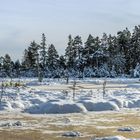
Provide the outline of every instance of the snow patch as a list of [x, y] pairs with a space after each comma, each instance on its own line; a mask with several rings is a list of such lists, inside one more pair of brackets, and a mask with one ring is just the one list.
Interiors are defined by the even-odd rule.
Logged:
[[118, 131], [130, 132], [135, 131], [135, 129], [130, 127], [125, 127], [123, 128], [119, 128]]
[[69, 137], [80, 137], [81, 135], [81, 133], [80, 132], [72, 131], [70, 132], [66, 132], [63, 134], [62, 135], [62, 136]]
[[96, 138], [91, 139], [93, 140], [127, 140], [125, 137], [121, 136], [111, 136], [109, 137]]

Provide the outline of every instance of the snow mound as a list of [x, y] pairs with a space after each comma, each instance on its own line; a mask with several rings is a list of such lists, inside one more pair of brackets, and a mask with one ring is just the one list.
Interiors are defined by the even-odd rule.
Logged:
[[[110, 88], [107, 91], [106, 89], [106, 93], [107, 97], [103, 98], [102, 89], [102, 85], [104, 81], [104, 79], [91, 79], [77, 80], [77, 88], [75, 97], [75, 101], [72, 100], [72, 92], [71, 87], [73, 83], [73, 80], [70, 80], [70, 83], [67, 85], [63, 83], [65, 81], [61, 80], [59, 81], [52, 79], [46, 79], [41, 83], [38, 82], [37, 79], [24, 79], [23, 77], [23, 83], [27, 83], [27, 86], [23, 87], [19, 87], [18, 89], [14, 87], [9, 87], [5, 88], [5, 92], [2, 96], [2, 98], [0, 104], [0, 111], [18, 111], [22, 112], [24, 111], [37, 114], [50, 113], [54, 114], [77, 113], [88, 111], [104, 111], [117, 110], [125, 108], [129, 108], [131, 109], [136, 108], [140, 108], [140, 92], [139, 88], [133, 87], [129, 88], [129, 86], [134, 85], [139, 85], [139, 79], [124, 79], [120, 78], [116, 79], [107, 79], [107, 83]], [[54, 85], [58, 86], [58, 90], [52, 90]], [[64, 90], [64, 92], [59, 90], [62, 89]], [[87, 90], [85, 87], [87, 83]], [[46, 86], [48, 83], [50, 86]], [[120, 88], [120, 87], [124, 87], [125, 88]], [[68, 91], [68, 96], [67, 94]]]
[[91, 139], [93, 140], [127, 140], [125, 137], [121, 136], [111, 136], [109, 137], [96, 138]]
[[71, 101], [67, 100], [68, 101], [60, 100], [55, 100], [53, 101], [49, 101], [45, 103], [43, 103], [37, 106], [30, 107], [30, 108], [25, 110], [25, 112], [27, 112], [33, 114], [46, 114], [44, 113], [49, 114], [61, 114], [72, 113], [76, 113], [85, 112], [87, 111], [85, 107], [81, 104], [80, 103], [76, 103], [70, 100]]
[[26, 83], [26, 86], [37, 86], [42, 85], [42, 83], [35, 80], [36, 81], [31, 81]]
[[66, 132], [63, 134], [62, 135], [62, 136], [69, 137], [80, 137], [81, 135], [81, 133], [80, 132], [72, 131], [70, 132]]
[[123, 108], [124, 106], [124, 101], [120, 99], [115, 98], [110, 100], [112, 102], [113, 102], [118, 105], [119, 108]]
[[24, 125], [19, 121], [15, 121], [17, 122], [8, 122], [0, 124], [0, 127], [19, 127]]
[[130, 127], [125, 127], [123, 128], [119, 128], [118, 131], [122, 131], [129, 132], [135, 131], [135, 129]]
[[14, 101], [11, 105], [12, 108], [15, 109], [24, 109], [25, 107], [21, 100], [19, 101]]
[[37, 97], [39, 98], [34, 98], [30, 99], [31, 104], [40, 104], [45, 102], [45, 100], [41, 98]]
[[2, 101], [0, 104], [0, 110], [12, 110], [12, 107], [10, 102], [8, 101]]
[[133, 100], [128, 102], [127, 107], [130, 108], [140, 108], [140, 99], [136, 100]]
[[82, 103], [88, 111], [102, 111], [115, 110], [115, 111], [119, 110], [119, 109], [118, 105], [112, 102], [103, 101], [99, 102], [95, 102], [91, 100], [83, 100], [78, 103]]

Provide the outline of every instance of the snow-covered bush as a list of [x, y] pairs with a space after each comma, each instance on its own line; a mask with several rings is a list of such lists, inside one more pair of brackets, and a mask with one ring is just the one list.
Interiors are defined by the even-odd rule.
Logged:
[[103, 64], [105, 65], [101, 65], [97, 70], [96, 68], [96, 72], [95, 72], [97, 77], [110, 77], [109, 69], [107, 65], [108, 64]]
[[140, 64], [138, 62], [133, 72], [133, 76], [136, 77], [140, 77]]

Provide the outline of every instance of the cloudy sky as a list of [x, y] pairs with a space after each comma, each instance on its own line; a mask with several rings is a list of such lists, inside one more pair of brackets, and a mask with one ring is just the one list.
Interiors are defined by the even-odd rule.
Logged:
[[114, 35], [118, 30], [122, 30], [126, 27], [132, 30], [134, 26], [140, 24], [140, 0], [0, 0], [0, 55], [4, 55], [5, 53], [9, 53], [13, 59], [22, 58], [23, 50], [28, 47], [28, 46], [32, 40], [36, 40], [39, 43], [41, 39], [41, 34], [45, 33], [47, 40], [47, 44], [53, 43], [61, 55], [63, 53], [67, 44], [67, 38], [69, 34], [76, 35], [81, 35], [84, 42], [87, 37], [89, 33], [95, 36], [101, 36], [103, 32], [110, 33]]

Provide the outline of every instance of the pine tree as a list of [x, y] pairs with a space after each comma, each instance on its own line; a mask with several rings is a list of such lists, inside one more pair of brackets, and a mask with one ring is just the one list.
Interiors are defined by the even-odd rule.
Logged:
[[61, 77], [64, 77], [66, 68], [66, 60], [63, 55], [61, 55], [58, 60], [58, 70], [60, 74]]
[[108, 41], [108, 37], [106, 33], [103, 33], [103, 35], [101, 39], [97, 38], [97, 42], [95, 44], [96, 48], [98, 48], [96, 52], [94, 53], [96, 61], [96, 70], [97, 76], [102, 77], [109, 76], [109, 70], [108, 66], [109, 56], [109, 52], [108, 50], [109, 46]]
[[95, 38], [94, 52], [92, 55], [93, 59], [94, 59], [94, 64], [96, 68], [97, 66], [97, 69], [99, 69], [100, 63], [100, 58], [102, 55], [102, 51], [100, 38], [98, 37]]
[[73, 40], [71, 35], [69, 35], [68, 40], [69, 38], [68, 43], [68, 45], [66, 49], [65, 48], [65, 53], [66, 63], [67, 69], [73, 68], [74, 66], [74, 58], [73, 45]]
[[[39, 60], [38, 56], [39, 58], [38, 49], [38, 44], [34, 41], [32, 41], [29, 47], [27, 48], [29, 49], [25, 49], [23, 58], [22, 63], [22, 68], [21, 66], [22, 72], [23, 70], [26, 74], [28, 72], [30, 76], [37, 76], [38, 70], [38, 58]], [[28, 77], [28, 74], [27, 75]]]
[[130, 62], [131, 58], [130, 55], [131, 57], [130, 50], [130, 39], [131, 35], [130, 31], [126, 28], [126, 29], [117, 33], [117, 39], [118, 43], [117, 44], [118, 48], [118, 52], [119, 54], [123, 54], [126, 61], [127, 62], [123, 65], [125, 65], [124, 70], [124, 72], [128, 74], [130, 69], [131, 61]]
[[46, 67], [47, 62], [46, 64], [47, 57], [46, 44], [46, 38], [44, 32], [42, 35], [42, 39], [40, 47], [40, 62], [42, 66], [43, 70], [44, 72]]
[[4, 57], [1, 56], [0, 59], [0, 77], [3, 77], [1, 78], [6, 77], [6, 74], [4, 66], [4, 60], [5, 62]]
[[27, 50], [26, 48], [24, 52], [23, 62], [25, 66], [26, 70], [27, 69], [31, 68], [32, 69], [36, 67], [36, 60], [37, 62], [36, 58], [37, 52], [36, 44], [33, 40], [33, 43], [32, 41], [30, 45]]
[[29, 49], [30, 49], [32, 57], [32, 64], [33, 68], [37, 68], [37, 67], [38, 63], [37, 65], [38, 61], [38, 56], [39, 58], [38, 49], [38, 44], [34, 41], [32, 42], [31, 43]]
[[130, 60], [131, 64], [130, 64], [133, 70], [136, 66], [138, 62], [139, 64], [140, 60], [140, 24], [139, 26], [135, 26], [132, 36], [131, 41], [130, 45], [131, 43], [130, 53], [130, 57], [131, 59]]
[[43, 74], [42, 67], [40, 66], [44, 66], [40, 64], [42, 63], [39, 61], [39, 51], [40, 45], [39, 45], [34, 41], [30, 43], [32, 44], [30, 45], [31, 47], [32, 56], [33, 66], [35, 73], [37, 73], [39, 83], [40, 82], [42, 82], [43, 78]]
[[108, 47], [109, 55], [108, 66], [110, 70], [110, 75], [113, 76], [111, 73], [113, 73], [120, 74], [120, 73], [124, 74], [125, 66], [126, 61], [125, 56], [123, 51], [120, 51], [120, 47], [118, 43], [118, 38], [114, 36], [109, 35], [108, 42]]
[[14, 63], [15, 75], [17, 77], [21, 76], [20, 75], [20, 71], [21, 65], [19, 60], [18, 60]]
[[4, 58], [3, 68], [5, 69], [6, 75], [12, 79], [13, 75], [12, 74], [14, 73], [12, 73], [14, 65], [13, 61], [12, 61], [10, 56], [7, 54], [6, 54]]
[[49, 47], [47, 51], [46, 46], [46, 39], [45, 34], [42, 34], [42, 40], [39, 46], [35, 41], [32, 41], [28, 48], [24, 50], [24, 55], [21, 65], [19, 59], [14, 63], [11, 58], [7, 53], [4, 57], [0, 57], [0, 77], [6, 76], [11, 77], [28, 76], [38, 76], [40, 83], [45, 76], [51, 77], [67, 75], [67, 80], [70, 76], [77, 77], [83, 77], [83, 72], [87, 76], [113, 76], [125, 74], [134, 75], [134, 71], [138, 71], [139, 67], [140, 55], [140, 25], [135, 27], [132, 33], [126, 28], [122, 31], [119, 31], [116, 36], [108, 35], [104, 33], [102, 37], [103, 38], [95, 37], [89, 35], [83, 47], [82, 38], [78, 35], [73, 39], [71, 35], [69, 35], [68, 40], [68, 44], [65, 51], [65, 55], [59, 57], [58, 53], [53, 44], [52, 43]]
[[83, 55], [83, 51], [82, 40], [80, 36], [77, 36], [74, 38], [73, 45], [74, 57], [73, 55], [75, 63], [75, 68], [73, 69], [78, 70], [78, 77], [83, 77], [84, 65], [84, 61], [82, 57]]
[[73, 48], [75, 51], [75, 57], [80, 60], [82, 56], [83, 47], [82, 44], [82, 40], [80, 36], [76, 36], [74, 39], [73, 44]]
[[109, 46], [108, 41], [108, 37], [106, 33], [103, 33], [103, 35], [101, 39], [101, 47], [103, 51], [103, 55], [106, 56], [108, 56], [108, 50]]
[[[53, 44], [51, 44], [48, 49], [47, 54], [47, 59], [48, 69], [52, 72], [57, 70], [59, 65], [58, 60], [59, 56], [58, 53]], [[55, 72], [54, 75], [57, 75]]]
[[95, 41], [92, 35], [90, 34], [88, 37], [86, 43], [85, 41], [85, 46], [83, 50], [83, 58], [84, 56], [86, 66], [89, 67], [93, 66], [93, 56], [92, 55], [94, 54], [95, 50], [94, 45], [95, 47]]

